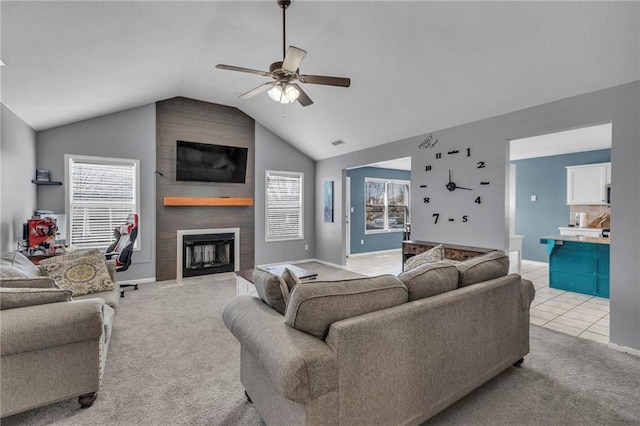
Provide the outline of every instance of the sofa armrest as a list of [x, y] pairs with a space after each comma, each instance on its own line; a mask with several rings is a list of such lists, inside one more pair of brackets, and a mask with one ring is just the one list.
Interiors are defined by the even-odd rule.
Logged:
[[45, 348], [70, 344], [90, 340], [100, 339], [104, 330], [103, 323], [103, 308], [105, 304], [103, 299], [96, 298], [84, 300], [55, 303], [3, 310], [0, 314], [1, 318], [0, 327], [0, 352], [2, 356], [38, 350]]
[[116, 269], [115, 260], [105, 260], [110, 277], [114, 284], [117, 283], [116, 276]]
[[535, 288], [532, 281], [523, 278], [521, 281], [522, 287], [523, 303], [523, 307], [527, 312], [531, 304], [535, 297]]
[[226, 326], [240, 342], [243, 348], [250, 352], [285, 397], [296, 402], [306, 402], [336, 389], [338, 384], [337, 356], [322, 340], [288, 326], [284, 321], [284, 317], [258, 299], [250, 296], [238, 296], [228, 303], [223, 312], [223, 320]]

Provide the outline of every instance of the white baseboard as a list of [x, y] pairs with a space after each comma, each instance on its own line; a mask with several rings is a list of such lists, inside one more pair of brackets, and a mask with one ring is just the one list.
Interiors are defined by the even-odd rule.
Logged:
[[139, 284], [156, 282], [156, 278], [154, 277], [148, 277], [150, 278], [145, 278], [129, 280], [118, 280], [118, 284]]
[[548, 262], [544, 262], [538, 261], [523, 259], [520, 260], [524, 263], [537, 265], [542, 266], [548, 266], [549, 264]]
[[613, 343], [609, 342], [611, 343], [608, 343], [608, 347], [615, 350], [633, 355], [637, 357], [640, 357], [640, 350], [635, 349]]
[[349, 254], [349, 257], [356, 257], [361, 256], [372, 255], [388, 253], [397, 252], [402, 250], [401, 248], [397, 248], [395, 249], [390, 249], [374, 251], [370, 252], [358, 253], [353, 253]]

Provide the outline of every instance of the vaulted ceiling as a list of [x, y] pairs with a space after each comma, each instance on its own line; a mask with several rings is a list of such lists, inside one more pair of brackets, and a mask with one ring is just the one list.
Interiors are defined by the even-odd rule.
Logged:
[[[349, 89], [306, 84], [302, 86], [315, 103], [308, 107], [276, 104], [264, 93], [246, 101], [237, 96], [269, 79], [259, 76], [214, 69], [217, 62], [265, 70], [282, 56], [281, 10], [274, 1], [124, 2], [2, 1], [0, 6], [1, 22], [2, 102], [37, 131], [173, 97], [183, 96], [237, 107], [294, 146], [317, 160], [639, 79], [639, 36], [640, 6], [637, 2], [506, 2], [294, 1], [287, 12], [287, 43], [308, 50], [300, 73], [351, 77], [353, 83]], [[340, 138], [347, 143], [336, 147], [330, 144]]]

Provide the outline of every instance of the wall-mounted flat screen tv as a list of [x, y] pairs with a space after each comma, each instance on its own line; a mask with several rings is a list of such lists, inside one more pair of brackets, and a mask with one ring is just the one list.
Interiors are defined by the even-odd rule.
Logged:
[[181, 141], [177, 141], [176, 181], [190, 181], [236, 183], [245, 183], [248, 148], [227, 146]]

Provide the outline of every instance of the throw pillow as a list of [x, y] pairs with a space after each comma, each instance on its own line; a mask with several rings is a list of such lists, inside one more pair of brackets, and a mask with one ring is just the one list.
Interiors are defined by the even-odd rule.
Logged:
[[321, 339], [325, 339], [329, 331], [331, 324], [337, 321], [396, 306], [407, 302], [408, 294], [406, 286], [397, 278], [391, 275], [327, 282], [313, 282], [294, 287], [286, 309], [285, 318], [285, 323], [292, 327]]
[[18, 252], [5, 252], [0, 255], [0, 278], [32, 278], [42, 275], [38, 267], [31, 262], [26, 256]]
[[0, 287], [7, 288], [55, 288], [55, 289], [59, 288], [56, 284], [54, 280], [48, 277], [42, 276], [41, 277], [27, 278], [8, 278], [0, 279]]
[[263, 302], [281, 314], [284, 315], [289, 298], [289, 292], [288, 287], [284, 280], [279, 276], [268, 271], [256, 268], [253, 275], [254, 282], [258, 295]]
[[509, 268], [509, 258], [503, 251], [494, 251], [466, 260], [456, 265], [459, 273], [459, 281], [458, 286], [462, 287], [485, 281], [507, 275]]
[[287, 268], [285, 268], [283, 274], [282, 272], [281, 278], [286, 282], [287, 286], [290, 293], [296, 285], [301, 283], [300, 279], [290, 270]]
[[433, 296], [453, 290], [458, 288], [458, 270], [454, 265], [446, 261], [441, 261], [423, 264], [408, 271], [403, 272], [397, 276], [408, 287], [409, 297], [409, 301]]
[[54, 288], [45, 289], [41, 288], [0, 288], [0, 310], [10, 309], [52, 303], [71, 301], [72, 291]]
[[109, 275], [104, 257], [99, 254], [84, 256], [63, 262], [41, 265], [45, 275], [54, 279], [60, 288], [72, 290], [74, 296], [78, 296], [86, 294], [112, 290], [114, 289], [114, 284]]
[[425, 252], [421, 253], [410, 258], [405, 262], [405, 272], [423, 264], [433, 262], [440, 261], [445, 259], [445, 253], [443, 245], [439, 244]]

